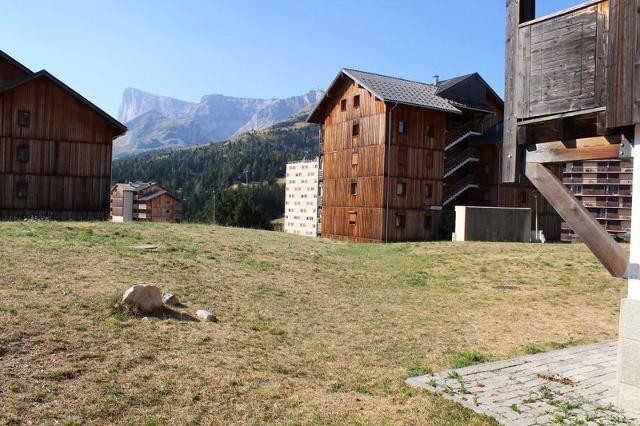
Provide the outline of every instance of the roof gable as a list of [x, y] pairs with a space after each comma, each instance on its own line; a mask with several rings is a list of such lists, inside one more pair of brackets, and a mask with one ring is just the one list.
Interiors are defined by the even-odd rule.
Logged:
[[361, 85], [379, 99], [385, 102], [397, 103], [458, 114], [462, 112], [447, 99], [437, 95], [437, 86], [430, 84], [351, 69], [342, 69], [334, 80], [322, 99], [316, 106], [309, 116], [308, 122], [318, 123], [322, 122], [321, 113], [327, 110], [327, 105], [333, 98], [335, 89], [344, 78], [348, 78]]
[[0, 60], [2, 60], [7, 63], [11, 65], [22, 73], [22, 74], [27, 75], [33, 74], [33, 72], [25, 66], [7, 54], [1, 50], [0, 51]]
[[437, 92], [439, 96], [447, 98], [455, 105], [461, 108], [490, 112], [494, 112], [494, 108], [489, 105], [489, 96], [494, 96], [498, 103], [503, 105], [503, 101], [500, 97], [486, 81], [482, 77], [478, 72], [469, 74], [443, 81], [439, 83]]
[[41, 71], [28, 75], [18, 80], [11, 82], [0, 87], [0, 94], [4, 93], [18, 87], [29, 83], [37, 79], [42, 78], [46, 79], [55, 84], [75, 98], [87, 106], [110, 123], [116, 131], [115, 137], [126, 133], [127, 129], [124, 125], [91, 102], [51, 74], [45, 70], [41, 70]]

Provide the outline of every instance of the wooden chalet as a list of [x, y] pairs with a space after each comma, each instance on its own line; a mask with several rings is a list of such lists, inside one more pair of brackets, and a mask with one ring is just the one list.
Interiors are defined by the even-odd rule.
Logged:
[[138, 221], [161, 222], [167, 222], [176, 223], [181, 221], [182, 215], [182, 209], [181, 200], [164, 187], [154, 182], [132, 182], [128, 183], [122, 183], [114, 185], [111, 190], [111, 220], [115, 222]]
[[[502, 184], [500, 161], [502, 136], [503, 101], [477, 73], [429, 84], [349, 69], [342, 69], [319, 104], [309, 116], [308, 121], [321, 125], [321, 234], [326, 237], [364, 242], [385, 242], [435, 239], [450, 233], [454, 227], [454, 205], [459, 204], [484, 205], [511, 207], [532, 207], [536, 201], [532, 185], [516, 183]], [[560, 218], [540, 199], [541, 226], [550, 239], [560, 239]]]
[[32, 217], [60, 220], [106, 220], [109, 213], [109, 193], [111, 182], [112, 141], [126, 132], [126, 127], [46, 71], [33, 72], [0, 50], [0, 219], [8, 219]]

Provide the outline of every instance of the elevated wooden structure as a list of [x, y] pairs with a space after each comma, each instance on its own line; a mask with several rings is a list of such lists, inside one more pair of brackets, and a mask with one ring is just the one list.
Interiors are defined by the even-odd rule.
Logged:
[[503, 163], [503, 178], [505, 182], [515, 182], [523, 172], [614, 276], [623, 276], [628, 268], [626, 255], [613, 239], [549, 169], [549, 165], [575, 161], [630, 157], [635, 125], [640, 123], [640, 54], [638, 39], [638, 0], [594, 0], [544, 17], [535, 17], [535, 0], [507, 0], [505, 117]]

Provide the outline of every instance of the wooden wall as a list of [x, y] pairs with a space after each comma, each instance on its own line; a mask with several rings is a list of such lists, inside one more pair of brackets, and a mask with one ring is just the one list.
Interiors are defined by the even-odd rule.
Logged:
[[[60, 219], [104, 219], [108, 218], [111, 171], [111, 150], [115, 131], [111, 123], [84, 103], [45, 77], [40, 77], [0, 94], [0, 185], [3, 189], [0, 193], [0, 214], [3, 219], [30, 216]], [[30, 112], [30, 123], [28, 127], [18, 126], [18, 112], [22, 110]], [[27, 197], [17, 197], [17, 187], [20, 183], [27, 183]], [[18, 150], [28, 148], [28, 162], [18, 162]]]
[[[324, 148], [323, 169], [322, 235], [331, 238], [368, 242], [381, 241], [383, 217], [385, 154], [385, 104], [349, 79], [338, 89], [333, 103], [328, 110], [324, 123]], [[357, 182], [359, 195], [351, 196], [351, 182]], [[349, 224], [349, 212], [355, 212], [357, 219], [355, 226]], [[356, 95], [360, 95], [360, 106], [355, 109], [353, 101]], [[353, 136], [353, 126], [356, 122], [359, 127], [359, 136]], [[341, 99], [347, 99], [346, 111], [341, 110]], [[353, 153], [357, 153], [358, 160], [356, 166], [352, 165]]]
[[533, 20], [518, 29], [518, 49], [515, 93], [510, 96], [516, 96], [516, 117], [524, 118], [589, 109], [605, 105], [606, 62], [595, 58], [606, 58], [605, 50], [607, 37], [608, 1], [572, 10], [550, 19]]
[[637, 65], [640, 61], [640, 45], [638, 41], [638, 34], [640, 27], [638, 16], [638, 2], [634, 0], [610, 0], [610, 23], [607, 90], [609, 94], [607, 102], [607, 127], [614, 128], [633, 125], [640, 122], [640, 70]]
[[151, 200], [150, 204], [151, 206], [151, 222], [178, 222], [180, 219], [181, 207], [181, 203], [169, 194], [163, 194]]
[[22, 69], [2, 56], [0, 54], [0, 85], [2, 85], [15, 81], [24, 77], [28, 75], [25, 70]]
[[[442, 199], [444, 160], [444, 145], [446, 118], [446, 113], [410, 106], [400, 105], [393, 110], [391, 130], [392, 140], [390, 153], [389, 218], [387, 223], [390, 241], [402, 241], [421, 240], [437, 238], [440, 225], [440, 213], [425, 211], [426, 204], [441, 205]], [[406, 183], [406, 195], [397, 195], [397, 183]], [[395, 219], [398, 214], [405, 218], [405, 227], [396, 227]], [[404, 132], [400, 134], [400, 122], [404, 122]], [[431, 195], [427, 196], [427, 185], [431, 185]], [[431, 220], [425, 220], [425, 216], [429, 216]]]

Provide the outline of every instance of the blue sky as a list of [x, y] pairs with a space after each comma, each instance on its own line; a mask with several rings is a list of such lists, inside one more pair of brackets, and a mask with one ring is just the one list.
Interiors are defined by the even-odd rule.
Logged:
[[[404, 0], [335, 1], [197, 0], [123, 0], [31, 1], [4, 2], [1, 19], [0, 48], [35, 71], [45, 68], [111, 114], [116, 114], [123, 89], [135, 87], [155, 93], [197, 102], [202, 95], [218, 93], [246, 97], [287, 97], [318, 88], [325, 89], [342, 66], [429, 82], [435, 73], [445, 78], [478, 70], [501, 95], [503, 90], [504, 38], [504, 0]], [[538, 0], [538, 16], [580, 3], [580, 0]]]

